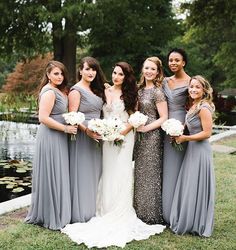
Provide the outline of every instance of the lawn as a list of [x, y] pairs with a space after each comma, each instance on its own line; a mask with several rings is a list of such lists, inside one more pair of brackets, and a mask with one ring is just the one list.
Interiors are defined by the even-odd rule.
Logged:
[[[141, 241], [134, 241], [126, 245], [125, 249], [130, 250], [140, 249], [145, 250], [159, 249], [166, 250], [211, 250], [215, 249], [220, 250], [231, 250], [236, 249], [236, 166], [235, 168], [236, 155], [214, 153], [214, 159], [216, 178], [217, 188], [215, 214], [215, 224], [213, 236], [209, 238], [202, 238], [200, 237], [187, 235], [181, 236], [174, 235], [168, 228], [162, 234], [153, 236], [147, 240]], [[22, 250], [34, 249], [49, 250], [56, 250], [61, 249], [65, 250], [86, 249], [85, 245], [78, 245], [72, 242], [66, 235], [39, 227], [22, 223], [22, 219], [25, 215], [27, 209], [23, 209], [1, 216], [0, 217], [0, 249], [7, 250]], [[235, 146], [235, 136], [218, 143], [230, 146]], [[107, 249], [118, 249], [117, 247], [110, 247]]]

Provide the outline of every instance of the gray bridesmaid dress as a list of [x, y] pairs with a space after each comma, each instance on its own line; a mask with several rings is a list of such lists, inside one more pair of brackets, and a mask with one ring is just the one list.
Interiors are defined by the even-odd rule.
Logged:
[[[174, 194], [177, 179], [186, 149], [186, 142], [183, 151], [179, 151], [174, 148], [170, 143], [171, 139], [170, 139], [169, 135], [165, 135], [164, 143], [163, 176], [162, 196], [163, 216], [164, 220], [168, 225], [170, 222], [170, 212]], [[168, 78], [163, 80], [163, 90], [166, 96], [168, 105], [168, 119], [174, 118], [180, 121], [184, 124], [186, 112], [185, 106], [188, 93], [188, 87], [185, 82], [182, 86], [174, 89], [170, 89], [168, 85]]]
[[[31, 206], [28, 214], [25, 220], [26, 223], [35, 224], [54, 230], [58, 230], [62, 228], [70, 222], [71, 216], [70, 188], [69, 183], [69, 168], [68, 145], [67, 135], [65, 133], [49, 128], [41, 123], [38, 129], [36, 139], [36, 146], [33, 164], [33, 175], [32, 198]], [[50, 117], [59, 122], [65, 124], [62, 114], [67, 112], [68, 104], [68, 98], [58, 91], [49, 87], [44, 87], [41, 92], [39, 98], [47, 91], [52, 90], [55, 94], [56, 97], [54, 106], [51, 112]]]
[[[207, 237], [211, 236], [213, 229], [214, 212], [215, 192], [215, 181], [213, 165], [213, 159], [211, 145], [207, 139], [200, 141], [190, 141], [188, 145], [178, 178], [172, 205], [170, 217], [170, 227], [175, 233], [180, 234], [189, 233]], [[206, 108], [213, 112], [209, 104], [205, 103], [194, 113], [188, 113], [186, 117], [186, 124], [189, 130], [190, 134], [195, 134], [202, 131], [201, 122], [198, 114], [201, 108]]]
[[[79, 222], [85, 222], [91, 219], [95, 215], [96, 209], [96, 198], [99, 180], [101, 175], [102, 165], [102, 157], [101, 146], [98, 146], [97, 142], [89, 137], [83, 132], [79, 130], [76, 137], [76, 141], [70, 141], [70, 174], [71, 194], [72, 214], [71, 221], [72, 223]], [[71, 90], [79, 91], [81, 97], [80, 100], [80, 105], [78, 111], [82, 112], [85, 116], [85, 120], [84, 125], [87, 126], [89, 120], [93, 118], [100, 118], [103, 104], [103, 100], [91, 92], [84, 89], [79, 86], [73, 86]]]

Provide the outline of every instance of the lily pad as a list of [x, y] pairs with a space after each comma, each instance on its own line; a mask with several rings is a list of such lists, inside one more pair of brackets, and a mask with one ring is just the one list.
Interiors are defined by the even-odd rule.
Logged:
[[16, 188], [15, 188], [11, 191], [14, 193], [19, 193], [25, 190], [24, 189], [23, 187], [18, 187]]
[[17, 168], [16, 172], [19, 173], [26, 173], [28, 171], [24, 168]]

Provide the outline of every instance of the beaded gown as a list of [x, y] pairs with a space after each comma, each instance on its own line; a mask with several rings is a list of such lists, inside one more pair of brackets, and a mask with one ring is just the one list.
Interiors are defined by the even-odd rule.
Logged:
[[[135, 142], [134, 153], [135, 168], [134, 175], [134, 207], [139, 218], [146, 223], [151, 224], [163, 223], [162, 210], [162, 169], [163, 147], [163, 138], [161, 129], [159, 128], [142, 134], [139, 140], [138, 135]], [[159, 115], [157, 109], [156, 104], [166, 100], [163, 92], [157, 86], [149, 89], [142, 88], [138, 92], [138, 108], [141, 113], [148, 116], [148, 120], [146, 124], [148, 124], [158, 119]]]
[[[30, 210], [25, 220], [26, 223], [37, 224], [53, 230], [58, 230], [60, 229], [70, 222], [71, 214], [70, 192], [69, 179], [69, 168], [68, 145], [67, 134], [63, 133], [63, 132], [52, 129], [41, 123], [37, 132], [35, 153], [33, 162], [32, 199]], [[47, 91], [53, 91], [56, 97], [54, 106], [51, 112], [50, 117], [59, 122], [65, 124], [62, 114], [67, 112], [68, 106], [68, 98], [55, 89], [48, 87], [44, 87], [40, 93], [39, 98]]]
[[[206, 139], [199, 141], [190, 141], [188, 145], [178, 178], [172, 205], [170, 217], [170, 228], [177, 234], [191, 233], [207, 237], [211, 236], [213, 229], [214, 212], [215, 192], [215, 181], [213, 165], [213, 159], [211, 146], [208, 140]], [[209, 104], [206, 103], [201, 105], [199, 109], [192, 113], [189, 112], [186, 117], [186, 122], [190, 135], [198, 133], [202, 130], [201, 121], [198, 114], [202, 108], [209, 109], [212, 113], [212, 109]]]
[[[84, 243], [89, 247], [96, 247], [103, 248], [114, 245], [114, 246], [123, 247], [129, 242], [133, 240], [139, 240], [146, 239], [151, 235], [162, 233], [165, 227], [161, 225], [147, 225], [137, 218], [135, 211], [132, 205], [133, 199], [133, 170], [132, 157], [134, 142], [134, 132], [130, 131], [126, 136], [121, 146], [114, 145], [113, 142], [104, 142], [103, 149], [103, 169], [97, 199], [97, 211], [96, 216], [86, 223], [76, 223], [68, 225], [61, 231], [67, 234], [71, 239], [79, 244]], [[125, 110], [123, 100], [109, 104], [105, 104], [103, 108], [105, 118], [113, 117], [120, 118], [125, 124], [129, 117], [128, 113]]]
[[[163, 169], [163, 179], [162, 198], [163, 214], [163, 218], [168, 225], [170, 221], [170, 212], [177, 180], [177, 179], [183, 159], [186, 149], [186, 144], [188, 143], [183, 143], [183, 150], [179, 151], [172, 146], [170, 142], [171, 140], [169, 135], [165, 135], [164, 144]], [[163, 80], [163, 90], [165, 94], [167, 99], [168, 109], [168, 119], [174, 118], [180, 121], [184, 124], [185, 117], [186, 113], [186, 109], [185, 106], [188, 93], [188, 87], [184, 81], [182, 86], [172, 89], [169, 88], [168, 83], [168, 78]]]
[[[101, 175], [102, 165], [102, 154], [101, 147], [98, 147], [97, 142], [89, 137], [83, 132], [79, 130], [76, 137], [76, 141], [70, 141], [70, 150], [69, 154], [70, 158], [70, 176], [71, 198], [71, 210], [72, 208], [71, 222], [85, 222], [91, 219], [95, 215], [96, 211], [96, 198], [98, 187], [99, 180]], [[84, 125], [87, 126], [88, 121], [93, 118], [100, 118], [103, 104], [103, 99], [92, 93], [92, 92], [75, 85], [70, 89], [73, 90], [79, 91], [80, 95], [80, 104], [78, 111], [84, 113], [85, 117]]]

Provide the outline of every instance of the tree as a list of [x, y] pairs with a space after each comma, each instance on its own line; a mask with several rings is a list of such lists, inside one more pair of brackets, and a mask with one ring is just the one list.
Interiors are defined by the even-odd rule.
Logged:
[[125, 0], [121, 1], [111, 0], [96, 0], [96, 12], [94, 18], [95, 22], [91, 23], [91, 31], [89, 35], [90, 47], [91, 54], [99, 59], [106, 72], [108, 72], [110, 68], [116, 61], [125, 60], [129, 62], [134, 68], [136, 72], [139, 72], [141, 64], [146, 57], [155, 55], [159, 56], [165, 44], [175, 36], [177, 32], [177, 24], [173, 18], [171, 1], [154, 0], [141, 0], [137, 1], [133, 0]]
[[186, 29], [190, 30], [186, 32], [187, 33], [191, 41], [192, 39], [199, 49], [199, 57], [202, 58], [206, 68], [211, 69], [210, 79], [215, 85], [224, 82], [223, 87], [229, 86], [234, 87], [236, 80], [236, 62], [235, 58], [236, 40], [236, 1], [214, 0], [196, 0], [188, 4], [183, 5], [184, 8], [189, 10], [189, 15], [187, 18], [187, 24]]
[[54, 54], [54, 59], [62, 62], [67, 66], [71, 82], [75, 82], [76, 62], [76, 48], [79, 41], [79, 37], [78, 32], [86, 30], [88, 23], [87, 13], [95, 7], [91, 0], [49, 0], [26, 0], [22, 1], [16, 0], [11, 0], [0, 3], [0, 9], [1, 13], [0, 26], [1, 33], [0, 42], [0, 51], [1, 55], [8, 56], [12, 54], [17, 54], [19, 59], [24, 59], [35, 56], [39, 54], [43, 54], [49, 51], [53, 50]]

